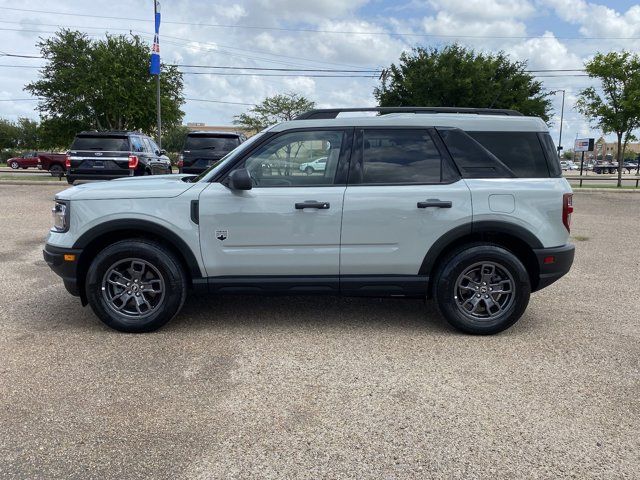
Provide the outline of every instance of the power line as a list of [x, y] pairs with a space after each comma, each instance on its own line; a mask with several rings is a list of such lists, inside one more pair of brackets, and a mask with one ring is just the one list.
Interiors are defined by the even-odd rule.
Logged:
[[229, 101], [213, 100], [209, 99], [189, 98], [185, 98], [185, 100], [190, 101], [204, 102], [211, 103], [228, 104], [233, 105], [252, 106], [256, 106], [256, 104], [252, 103], [233, 102]]
[[[309, 33], [336, 34], [361, 35], [407, 37], [440, 38], [511, 39], [531, 39], [548, 38], [544, 35], [499, 36], [493, 35], [466, 35], [402, 32], [368, 31], [326, 30], [321, 29], [277, 27], [254, 25], [201, 23], [163, 20], [164, 24], [184, 25], [189, 26], [236, 29], [245, 29], [290, 32]], [[142, 22], [148, 22], [148, 19], [75, 13], [6, 7], [0, 7], [1, 10], [19, 11], [23, 12], [70, 16], [88, 18], [100, 18], [112, 20], [122, 20]], [[577, 40], [638, 40], [640, 37], [566, 36], [555, 36], [556, 39]]]

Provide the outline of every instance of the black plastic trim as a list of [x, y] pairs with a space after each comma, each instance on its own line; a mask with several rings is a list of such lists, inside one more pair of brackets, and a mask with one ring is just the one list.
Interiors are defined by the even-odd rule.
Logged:
[[119, 219], [100, 224], [84, 233], [75, 243], [73, 248], [80, 249], [84, 248], [94, 240], [104, 235], [111, 233], [130, 230], [153, 234], [166, 241], [172, 244], [184, 258], [187, 264], [192, 280], [203, 276], [195, 256], [190, 248], [180, 237], [170, 230], [160, 225], [149, 221], [137, 219]]
[[542, 244], [534, 234], [523, 227], [509, 223], [494, 221], [478, 221], [461, 225], [450, 230], [437, 239], [430, 248], [424, 258], [419, 271], [419, 275], [430, 275], [436, 261], [442, 252], [450, 245], [461, 238], [471, 234], [494, 233], [499, 233], [511, 235], [526, 243], [533, 250], [543, 248]]
[[[537, 249], [533, 250], [538, 262], [540, 272], [538, 284], [534, 290], [537, 291], [550, 285], [569, 272], [574, 260], [575, 252], [575, 245], [570, 243], [560, 247]], [[549, 256], [555, 257], [555, 262], [550, 264], [545, 264], [544, 259]]]
[[198, 224], [199, 224], [199, 201], [197, 200], [191, 200], [190, 207], [190, 217], [193, 223]]
[[[82, 253], [82, 249], [58, 247], [46, 244], [43, 250], [43, 256], [45, 261], [54, 273], [61, 277], [68, 292], [75, 296], [80, 296], [77, 276], [79, 259]], [[70, 262], [64, 259], [64, 255], [75, 254], [75, 261]]]
[[361, 108], [338, 108], [316, 109], [308, 111], [295, 118], [297, 120], [335, 119], [340, 113], [347, 112], [377, 112], [381, 114], [396, 113], [413, 113], [420, 114], [449, 113], [492, 115], [523, 116], [522, 112], [506, 109], [475, 108], [455, 107], [363, 107]]
[[385, 297], [393, 296], [406, 297], [426, 297], [428, 286], [428, 277], [420, 275], [345, 275], [325, 276], [231, 276], [207, 277], [209, 292], [220, 294], [232, 294], [301, 295], [322, 294], [352, 296], [362, 296]]

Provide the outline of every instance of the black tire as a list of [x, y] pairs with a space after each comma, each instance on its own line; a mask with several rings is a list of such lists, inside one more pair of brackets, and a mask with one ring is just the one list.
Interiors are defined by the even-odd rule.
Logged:
[[[174, 317], [180, 310], [186, 297], [187, 281], [181, 264], [169, 250], [160, 244], [146, 239], [131, 239], [114, 243], [103, 250], [95, 257], [88, 270], [85, 289], [88, 301], [95, 314], [107, 325], [121, 332], [134, 333], [150, 332], [159, 329]], [[133, 310], [138, 302], [131, 293], [134, 289], [128, 291], [120, 286], [110, 286], [106, 276], [116, 264], [126, 265], [131, 261], [141, 261], [146, 263], [148, 269], [163, 281], [155, 284], [164, 294], [156, 296], [148, 293], [141, 298], [157, 303], [151, 308], [136, 317], [137, 314], [127, 315], [126, 310]], [[124, 313], [117, 313], [115, 304], [108, 299], [115, 289], [115, 297], [126, 295]], [[130, 270], [126, 270], [133, 279], [137, 276]], [[123, 277], [111, 277], [121, 279], [116, 282], [124, 284]], [[140, 278], [140, 282], [146, 281]]]
[[67, 176], [67, 180], [68, 184], [73, 185], [76, 179], [74, 178], [76, 177], [71, 177]]
[[12, 169], [16, 170], [20, 168], [19, 163], [16, 161], [11, 161], [9, 165]]
[[52, 165], [49, 170], [49, 174], [50, 173], [52, 177], [62, 177], [64, 174], [64, 169], [59, 165]]
[[[531, 290], [529, 275], [521, 261], [509, 251], [499, 246], [488, 244], [475, 244], [463, 247], [453, 252], [445, 259], [436, 275], [433, 294], [439, 311], [452, 326], [467, 333], [485, 335], [498, 333], [512, 326], [523, 314], [528, 304]], [[471, 282], [463, 274], [470, 272], [470, 275], [491, 272], [491, 265], [495, 266], [493, 271], [495, 275], [491, 279], [505, 278], [507, 289], [511, 288], [511, 293], [492, 293], [488, 291], [491, 280], [482, 284], [483, 276], [477, 276], [477, 283]], [[471, 312], [460, 304], [462, 303], [475, 309]], [[473, 307], [474, 301], [479, 307]], [[478, 288], [483, 291], [473, 292]], [[510, 280], [512, 287], [508, 287]]]
[[311, 167], [309, 166], [305, 168], [305, 173], [308, 175], [310, 175], [314, 173], [314, 169]]

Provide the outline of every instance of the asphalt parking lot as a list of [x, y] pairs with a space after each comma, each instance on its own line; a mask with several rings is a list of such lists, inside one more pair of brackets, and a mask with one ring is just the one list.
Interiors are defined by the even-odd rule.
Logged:
[[273, 298], [247, 297], [189, 298], [181, 314], [159, 333], [129, 336], [107, 329], [64, 288], [42, 259], [41, 248], [50, 223], [50, 199], [65, 186], [0, 185], [3, 238], [0, 247], [0, 472], [1, 478], [390, 478], [638, 478], [640, 466], [640, 193], [577, 193], [573, 233], [577, 246], [576, 262], [570, 274], [550, 288], [533, 295], [528, 311], [515, 327], [495, 337], [474, 337], [456, 333], [422, 301], [296, 297]]

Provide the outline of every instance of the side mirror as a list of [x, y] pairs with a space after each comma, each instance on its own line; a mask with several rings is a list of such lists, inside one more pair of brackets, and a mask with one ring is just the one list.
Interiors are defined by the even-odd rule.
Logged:
[[253, 182], [249, 173], [246, 168], [242, 168], [232, 171], [228, 178], [228, 187], [234, 190], [251, 190], [253, 186]]
[[162, 155], [166, 155], [167, 153], [168, 152], [164, 149], [160, 149], [160, 150], [156, 152], [156, 154], [162, 156]]

